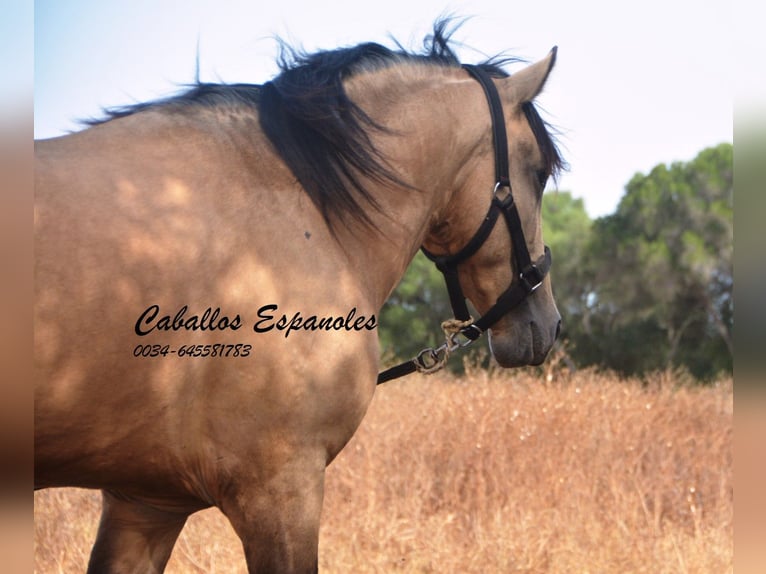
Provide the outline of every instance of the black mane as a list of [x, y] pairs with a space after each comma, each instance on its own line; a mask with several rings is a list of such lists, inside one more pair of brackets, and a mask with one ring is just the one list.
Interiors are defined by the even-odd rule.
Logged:
[[[313, 53], [300, 52], [282, 43], [278, 62], [281, 73], [265, 85], [195, 83], [184, 93], [162, 100], [106, 110], [107, 119], [85, 122], [91, 125], [158, 107], [179, 111], [191, 106], [209, 107], [243, 105], [257, 109], [263, 131], [332, 228], [333, 218], [349, 215], [365, 223], [371, 222], [361, 203], [377, 207], [375, 200], [366, 188], [362, 176], [407, 187], [387, 166], [385, 158], [374, 147], [370, 134], [375, 131], [386, 132], [386, 128], [376, 123], [347, 96], [342, 81], [361, 71], [393, 65], [399, 62], [417, 62], [445, 67], [460, 67], [461, 63], [449, 43], [456, 26], [450, 29], [451, 19], [441, 19], [435, 23], [433, 33], [426, 38], [421, 53], [408, 52], [399, 43], [394, 50], [373, 42], [350, 47]], [[549, 175], [556, 175], [564, 163], [546, 124], [530, 101], [524, 105], [524, 112], [541, 148]], [[502, 66], [513, 59], [495, 57], [478, 64], [493, 77], [508, 77]]]

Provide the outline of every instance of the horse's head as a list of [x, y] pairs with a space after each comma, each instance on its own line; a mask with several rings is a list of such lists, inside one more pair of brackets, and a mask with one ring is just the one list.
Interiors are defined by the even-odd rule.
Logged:
[[[466, 103], [465, 118], [480, 126], [469, 158], [461, 168], [448, 204], [434, 219], [423, 247], [445, 273], [455, 314], [460, 318], [460, 300], [466, 296], [483, 317], [476, 322], [483, 328], [490, 328], [490, 347], [497, 362], [506, 367], [541, 364], [559, 333], [560, 317], [553, 298], [549, 276], [546, 272], [551, 260], [543, 241], [541, 223], [541, 206], [543, 189], [548, 178], [560, 165], [561, 159], [532, 102], [542, 88], [555, 62], [555, 48], [546, 58], [509, 77], [492, 79], [480, 72], [472, 72], [478, 81], [472, 83], [470, 101]], [[483, 94], [480, 75], [485, 83], [493, 84], [502, 103], [502, 115], [487, 102], [493, 99]], [[507, 134], [507, 150], [503, 151], [503, 133], [495, 126], [493, 131], [491, 117], [496, 125], [502, 123]], [[509, 186], [504, 180], [503, 156], [507, 157]], [[495, 92], [490, 84], [488, 91]]]

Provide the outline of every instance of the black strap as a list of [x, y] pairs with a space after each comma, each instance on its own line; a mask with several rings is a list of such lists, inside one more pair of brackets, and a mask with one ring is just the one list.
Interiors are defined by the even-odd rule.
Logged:
[[517, 266], [517, 273], [522, 275], [525, 271], [529, 272], [531, 260], [523, 230], [519, 213], [512, 196], [510, 192], [504, 201], [503, 212], [508, 230], [512, 240], [513, 253]]
[[509, 168], [509, 156], [507, 144], [507, 137], [502, 104], [496, 87], [488, 73], [478, 66], [465, 64], [463, 68], [480, 83], [485, 93], [490, 108], [495, 156], [495, 170], [496, 182], [503, 186], [510, 187]]
[[416, 361], [413, 359], [394, 366], [378, 374], [377, 384], [381, 384], [394, 379], [413, 373], [417, 370], [417, 366]]
[[421, 249], [427, 258], [434, 262], [437, 267], [443, 274], [447, 288], [451, 306], [453, 310], [454, 317], [462, 321], [467, 321], [470, 317], [463, 292], [459, 282], [458, 271], [458, 264], [467, 259], [477, 252], [489, 236], [496, 222], [500, 212], [493, 203], [477, 231], [468, 243], [456, 254], [440, 256], [431, 253], [423, 247]]
[[445, 267], [458, 264], [475, 254], [488, 238], [492, 230], [501, 211], [497, 209], [493, 199], [493, 203], [479, 228], [474, 235], [464, 247], [454, 255], [434, 255], [424, 248], [420, 248], [428, 258], [436, 264], [440, 271]]

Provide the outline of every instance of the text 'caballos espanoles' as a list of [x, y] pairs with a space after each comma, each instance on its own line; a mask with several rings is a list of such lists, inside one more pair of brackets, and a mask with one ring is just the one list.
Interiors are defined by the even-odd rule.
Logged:
[[[351, 308], [345, 315], [305, 315], [298, 310], [291, 315], [280, 313], [277, 304], [266, 304], [257, 309], [257, 319], [254, 323], [252, 329], [255, 333], [266, 333], [275, 329], [283, 332], [285, 339], [294, 331], [355, 331], [372, 330], [377, 327], [377, 321], [374, 314], [367, 316], [358, 313], [356, 307]], [[238, 313], [234, 316], [223, 314], [219, 307], [208, 307], [200, 314], [190, 314], [187, 305], [182, 306], [175, 314], [162, 314], [159, 305], [154, 304], [146, 308], [140, 315], [135, 324], [135, 334], [142, 336], [155, 332], [182, 331], [237, 331], [246, 323]]]

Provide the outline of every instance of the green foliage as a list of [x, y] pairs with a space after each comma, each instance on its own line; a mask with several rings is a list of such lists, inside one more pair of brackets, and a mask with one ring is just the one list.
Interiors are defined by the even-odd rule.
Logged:
[[[590, 244], [582, 264], [593, 279], [588, 298], [590, 305], [583, 311], [588, 323], [574, 343], [573, 353], [579, 363], [604, 365], [631, 375], [666, 366], [685, 367], [699, 378], [710, 378], [722, 370], [731, 371], [732, 352], [733, 218], [733, 148], [728, 143], [702, 151], [692, 162], [657, 166], [648, 175], [638, 174], [632, 178], [615, 213], [595, 221]], [[644, 359], [627, 361], [624, 346], [628, 346], [633, 354]], [[625, 333], [634, 333], [627, 339]]]

